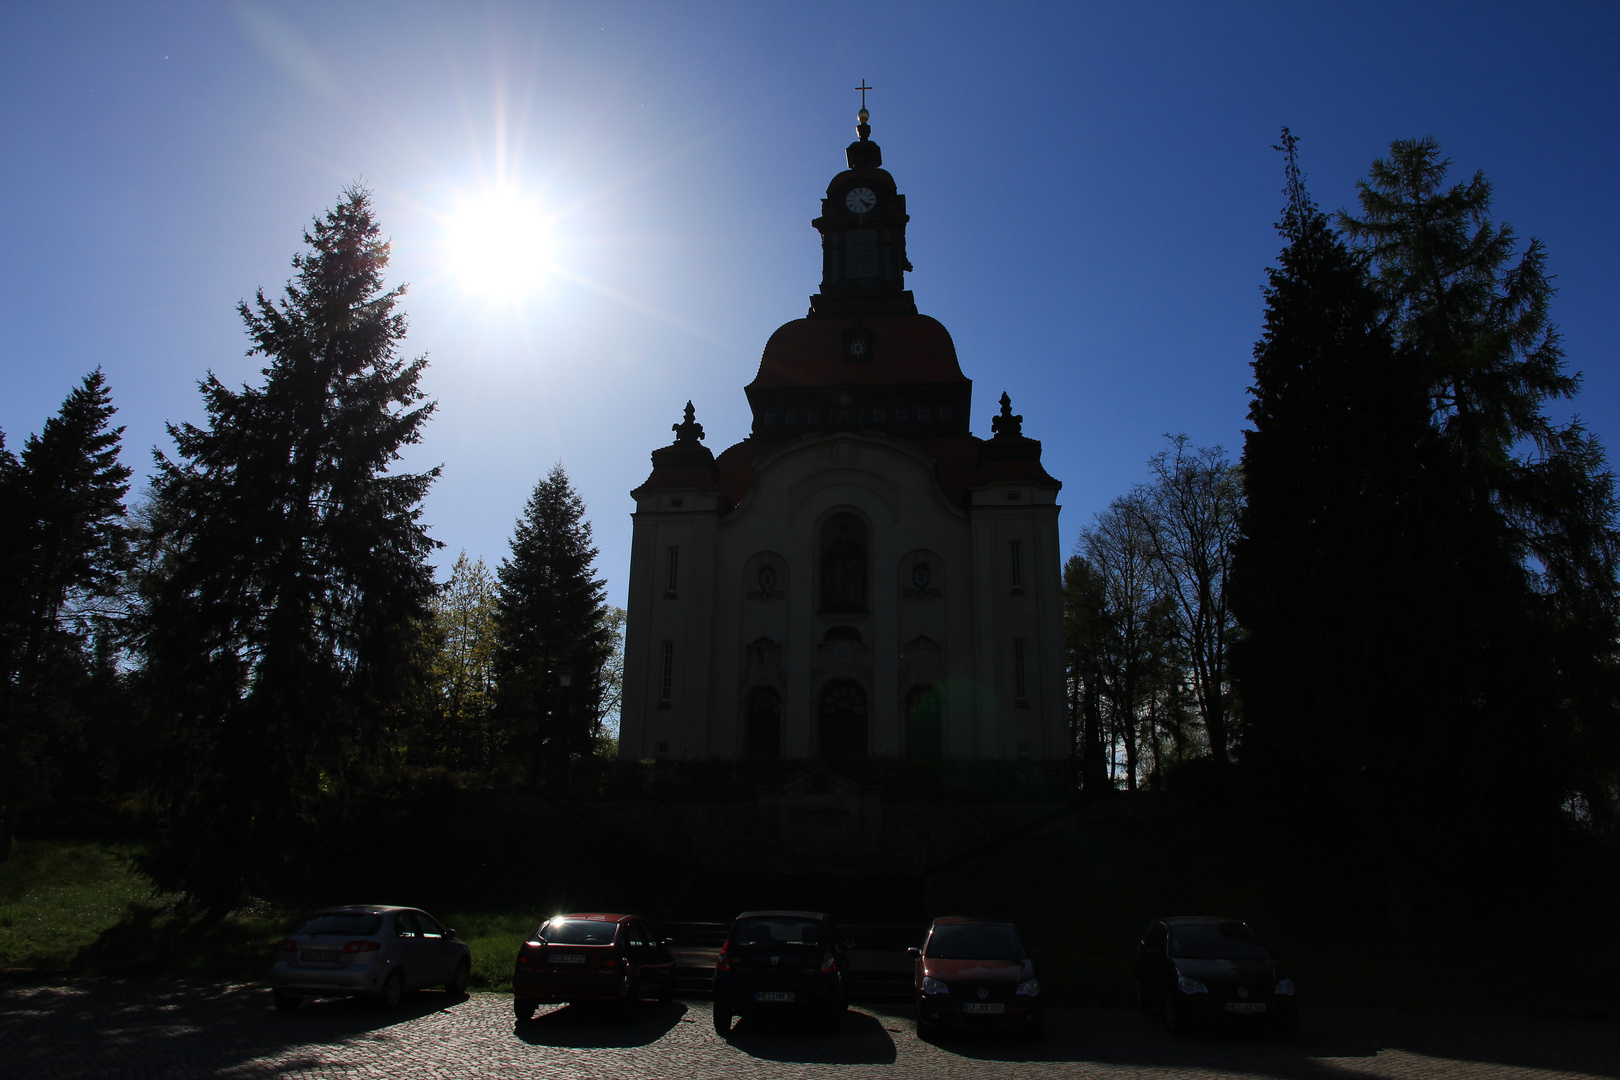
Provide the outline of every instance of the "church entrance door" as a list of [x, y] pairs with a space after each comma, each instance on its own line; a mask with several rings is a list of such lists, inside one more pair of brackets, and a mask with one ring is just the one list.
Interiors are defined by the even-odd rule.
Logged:
[[868, 734], [868, 705], [865, 690], [860, 684], [851, 680], [840, 680], [829, 683], [823, 690], [820, 703], [819, 746], [821, 758], [863, 758], [867, 756]]

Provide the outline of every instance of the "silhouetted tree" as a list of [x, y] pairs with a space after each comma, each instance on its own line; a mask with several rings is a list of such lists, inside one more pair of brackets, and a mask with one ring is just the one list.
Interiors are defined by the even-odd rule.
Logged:
[[1158, 564], [1165, 593], [1174, 605], [1180, 648], [1199, 715], [1214, 761], [1221, 765], [1227, 761], [1232, 703], [1227, 653], [1237, 629], [1226, 592], [1232, 547], [1238, 536], [1238, 520], [1244, 497], [1241, 478], [1220, 447], [1192, 448], [1186, 435], [1170, 436], [1171, 446], [1148, 461], [1155, 479], [1137, 490], [1134, 503]]
[[161, 887], [182, 888], [217, 911], [253, 886], [275, 882], [304, 827], [324, 814], [338, 812], [366, 765], [377, 760], [404, 705], [420, 692], [426, 659], [421, 630], [434, 588], [427, 557], [435, 545], [418, 521], [422, 499], [438, 472], [391, 473], [402, 447], [416, 442], [432, 410], [417, 387], [426, 359], [402, 360], [395, 354], [406, 333], [405, 315], [394, 310], [404, 288], [383, 289], [389, 246], [381, 237], [366, 190], [350, 187], [334, 209], [315, 219], [279, 304], [259, 293], [238, 308], [257, 353], [269, 358], [262, 385], [232, 391], [211, 374], [201, 382], [207, 425], [169, 425], [178, 458], [158, 454], [151, 522], [154, 552], [139, 640], [153, 717], [168, 758], [160, 792], [168, 808], [163, 839], [147, 863]]
[[438, 764], [454, 769], [470, 769], [486, 775], [501, 762], [507, 739], [494, 717], [495, 683], [494, 679], [498, 594], [495, 580], [482, 558], [472, 562], [463, 550], [452, 567], [451, 576], [432, 601], [434, 648], [432, 675], [435, 697], [425, 730], [411, 756], [420, 764]]
[[47, 802], [66, 755], [75, 745], [87, 683], [110, 676], [112, 623], [121, 612], [123, 577], [129, 566], [129, 535], [123, 502], [131, 470], [117, 462], [123, 429], [108, 426], [116, 411], [99, 368], [84, 378], [38, 435], [29, 437], [19, 458], [6, 451], [0, 435], [0, 505], [6, 523], [0, 529], [0, 698], [0, 862], [8, 857], [19, 814], [27, 807]]
[[538, 483], [513, 531], [510, 558], [504, 559], [497, 574], [499, 582], [498, 648], [496, 653], [497, 709], [513, 735], [513, 746], [527, 764], [529, 783], [538, 784], [549, 768], [554, 780], [570, 759], [593, 752], [600, 732], [604, 666], [611, 656], [611, 633], [605, 623], [605, 582], [594, 575], [596, 553], [583, 503], [559, 463]]

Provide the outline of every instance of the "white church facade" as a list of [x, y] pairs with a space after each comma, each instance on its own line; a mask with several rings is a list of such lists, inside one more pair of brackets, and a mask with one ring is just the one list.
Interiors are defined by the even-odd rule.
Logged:
[[747, 395], [753, 411], [752, 432], [717, 456], [706, 447], [689, 403], [674, 444], [652, 452], [652, 475], [636, 489], [619, 753], [626, 758], [899, 758], [1052, 759], [1069, 756], [1061, 633], [1061, 558], [1056, 497], [1061, 485], [1042, 468], [1040, 443], [1024, 436], [1004, 394], [988, 440], [970, 432], [972, 382], [962, 374], [950, 335], [939, 322], [920, 314], [904, 286], [906, 203], [883, 164], [863, 110], [846, 169], [832, 180], [815, 225], [822, 237], [824, 278], [807, 317], [784, 324], [769, 340]]

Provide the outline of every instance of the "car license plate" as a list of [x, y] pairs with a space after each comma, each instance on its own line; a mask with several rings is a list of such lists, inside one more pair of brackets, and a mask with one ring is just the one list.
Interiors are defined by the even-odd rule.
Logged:
[[554, 964], [584, 964], [586, 960], [586, 954], [552, 952], [547, 955], [548, 962]]
[[300, 952], [300, 959], [304, 961], [336, 961], [341, 954], [335, 950], [305, 949]]
[[1263, 1013], [1267, 1011], [1266, 1003], [1238, 1003], [1230, 1002], [1225, 1004], [1225, 1010], [1230, 1013], [1252, 1014]]
[[1004, 1003], [964, 1003], [962, 1007], [963, 1013], [969, 1015], [995, 1015], [1004, 1014], [1006, 1007]]
[[785, 1002], [789, 1003], [796, 1002], [796, 992], [777, 991], [773, 992], [766, 992], [762, 991], [754, 993], [754, 1000], [760, 1002]]

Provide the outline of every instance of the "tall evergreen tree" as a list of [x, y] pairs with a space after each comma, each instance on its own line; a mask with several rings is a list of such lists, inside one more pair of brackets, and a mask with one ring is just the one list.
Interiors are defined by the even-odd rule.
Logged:
[[118, 462], [123, 427], [109, 427], [116, 410], [99, 367], [84, 378], [38, 435], [29, 437], [19, 458], [6, 451], [0, 436], [0, 502], [7, 524], [0, 532], [0, 565], [6, 585], [0, 592], [0, 821], [0, 862], [7, 858], [19, 814], [27, 806], [45, 801], [80, 719], [75, 699], [95, 668], [106, 669], [113, 623], [119, 613], [124, 575], [130, 564], [124, 502], [131, 470]]
[[238, 308], [257, 354], [269, 357], [262, 384], [233, 391], [211, 374], [201, 382], [207, 425], [169, 425], [178, 459], [158, 453], [151, 524], [159, 562], [145, 585], [147, 602], [141, 639], [148, 690], [169, 756], [164, 789], [170, 820], [148, 867], [163, 887], [184, 889], [216, 909], [256, 886], [276, 881], [303, 828], [351, 791], [361, 770], [378, 755], [403, 703], [417, 693], [425, 665], [420, 632], [434, 588], [427, 556], [436, 545], [419, 522], [421, 501], [438, 472], [391, 473], [403, 446], [417, 442], [432, 410], [417, 387], [426, 360], [396, 357], [407, 325], [396, 305], [404, 289], [382, 287], [389, 254], [364, 189], [352, 188], [303, 235], [309, 250], [293, 257], [294, 275], [278, 304], [260, 292]]
[[571, 758], [592, 753], [601, 730], [600, 703], [604, 691], [603, 670], [611, 655], [611, 632], [605, 620], [605, 582], [594, 575], [596, 554], [584, 505], [559, 463], [538, 483], [514, 529], [510, 555], [499, 567], [499, 646], [496, 657], [498, 710], [512, 732], [514, 748], [526, 764], [531, 785], [556, 776]]

